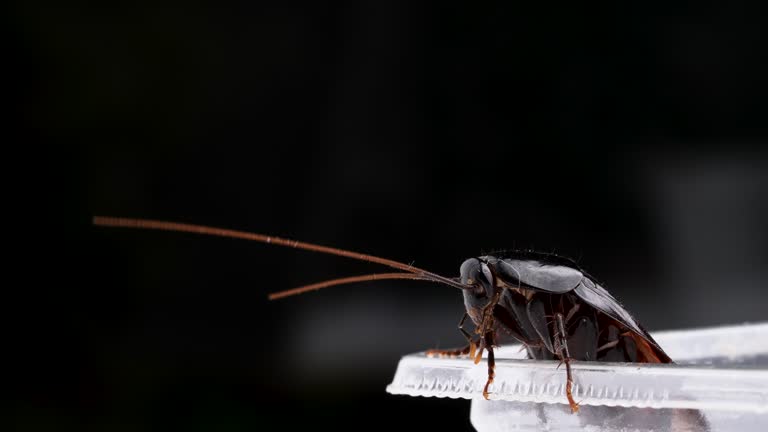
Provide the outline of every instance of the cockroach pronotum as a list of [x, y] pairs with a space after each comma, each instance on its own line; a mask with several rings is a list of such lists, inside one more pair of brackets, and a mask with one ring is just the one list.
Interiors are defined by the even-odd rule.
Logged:
[[[461, 264], [459, 277], [449, 278], [403, 263], [366, 254], [266, 235], [197, 225], [151, 220], [96, 216], [92, 222], [98, 226], [134, 228], [184, 232], [242, 239], [340, 256], [387, 266], [400, 272], [361, 275], [330, 280], [270, 294], [269, 299], [273, 300], [327, 287], [366, 281], [400, 279], [422, 280], [443, 284], [462, 290], [466, 309], [458, 327], [468, 342], [466, 347], [456, 350], [428, 350], [427, 355], [468, 356], [477, 364], [487, 350], [488, 377], [482, 395], [487, 399], [495, 374], [494, 348], [502, 338], [510, 337], [524, 345], [531, 359], [553, 360], [558, 359], [565, 365], [566, 375], [565, 393], [572, 412], [577, 412], [579, 407], [572, 395], [571, 361], [602, 361], [672, 363], [670, 358], [648, 333], [615, 298], [574, 262], [558, 255], [529, 251], [515, 251], [469, 258]], [[472, 334], [463, 328], [468, 316], [475, 328]]]

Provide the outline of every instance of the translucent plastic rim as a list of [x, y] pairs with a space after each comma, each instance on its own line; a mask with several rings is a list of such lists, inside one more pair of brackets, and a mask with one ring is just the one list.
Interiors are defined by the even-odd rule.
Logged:
[[[768, 369], [765, 365], [751, 366], [743, 360], [768, 354], [768, 323], [678, 331], [655, 332], [653, 337], [678, 364], [650, 364], [594, 362], [573, 362], [574, 397], [579, 404], [629, 407], [715, 409], [735, 411], [768, 412]], [[487, 377], [486, 360], [477, 365], [467, 358], [429, 358], [423, 352], [402, 357], [392, 383], [386, 389], [391, 394], [417, 396], [480, 399]], [[565, 404], [565, 372], [557, 361], [538, 361], [523, 359], [525, 354], [518, 345], [499, 348], [496, 360], [496, 378], [490, 390], [492, 400]], [[720, 359], [717, 366], [697, 363], [712, 358]]]

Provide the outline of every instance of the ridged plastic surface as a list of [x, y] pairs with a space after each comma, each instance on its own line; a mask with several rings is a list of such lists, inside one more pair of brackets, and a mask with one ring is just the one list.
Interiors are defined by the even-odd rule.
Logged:
[[574, 397], [581, 407], [580, 414], [571, 415], [565, 396], [565, 370], [555, 361], [535, 361], [526, 359], [520, 346], [503, 347], [497, 350], [496, 378], [490, 389], [490, 402], [482, 399], [482, 390], [487, 378], [486, 360], [477, 365], [467, 358], [428, 358], [422, 352], [402, 357], [392, 383], [386, 389], [392, 394], [473, 399], [472, 422], [479, 431], [504, 430], [670, 430], [768, 430], [768, 323], [757, 324], [679, 331], [656, 332], [653, 337], [677, 363], [673, 365], [589, 362], [573, 362]]

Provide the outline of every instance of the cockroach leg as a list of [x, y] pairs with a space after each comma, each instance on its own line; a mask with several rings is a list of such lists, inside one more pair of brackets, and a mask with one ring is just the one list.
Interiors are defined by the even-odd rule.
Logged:
[[466, 311], [462, 317], [458, 325], [459, 330], [467, 340], [469, 349], [468, 353], [470, 358], [474, 358], [476, 347], [476, 345], [470, 334], [463, 328], [465, 322], [469, 315]]
[[455, 357], [464, 356], [470, 354], [473, 345], [469, 344], [463, 348], [451, 350], [431, 349], [425, 352], [428, 357]]
[[493, 348], [493, 334], [489, 332], [485, 335], [485, 339], [487, 344], [488, 358], [488, 378], [483, 391], [483, 397], [487, 400], [489, 400], [489, 387], [492, 383], [495, 377], [495, 358]]
[[573, 384], [572, 373], [570, 363], [571, 359], [567, 344], [567, 335], [565, 332], [565, 328], [563, 316], [561, 313], [557, 313], [556, 318], [558, 338], [555, 339], [560, 341], [557, 343], [559, 350], [559, 354], [563, 363], [565, 364], [567, 377], [566, 388], [566, 395], [568, 399], [570, 407], [573, 413], [579, 412], [579, 407], [573, 398], [572, 390]]
[[617, 346], [619, 342], [618, 338], [617, 340], [612, 341], [608, 342], [601, 346], [597, 349], [597, 352], [600, 352]]
[[494, 316], [493, 312], [494, 308], [498, 303], [501, 297], [502, 291], [497, 291], [487, 305], [483, 309], [481, 323], [475, 328], [475, 332], [480, 335], [480, 341], [477, 354], [474, 357], [474, 363], [478, 364], [482, 357], [483, 350], [487, 348], [491, 357], [492, 355], [493, 340], [488, 338], [492, 338], [492, 332], [490, 331], [494, 326]]
[[481, 337], [480, 341], [477, 347], [477, 353], [470, 357], [473, 359], [473, 360], [475, 364], [479, 364], [482, 358], [482, 355], [483, 351], [486, 347], [486, 342], [484, 337]]
[[475, 343], [470, 335], [463, 327], [466, 320], [469, 315], [465, 312], [458, 325], [459, 330], [468, 341], [468, 345], [460, 349], [448, 350], [432, 349], [427, 351], [426, 354], [429, 357], [455, 357], [467, 355], [471, 358], [474, 358], [476, 347]]
[[551, 338], [551, 334], [550, 325], [544, 317], [546, 313], [546, 307], [544, 299], [538, 295], [534, 295], [526, 305], [526, 313], [531, 326], [545, 346], [548, 351], [554, 354], [558, 352], [554, 347]]
[[568, 311], [568, 313], [565, 318], [565, 323], [569, 323], [578, 311], [579, 310], [581, 305], [577, 303]]

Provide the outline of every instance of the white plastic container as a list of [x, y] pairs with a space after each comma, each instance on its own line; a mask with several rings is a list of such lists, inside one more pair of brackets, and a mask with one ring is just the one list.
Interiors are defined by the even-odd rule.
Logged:
[[502, 347], [496, 351], [496, 378], [490, 389], [490, 402], [483, 399], [482, 390], [487, 378], [485, 358], [479, 366], [466, 358], [429, 358], [421, 352], [401, 358], [393, 381], [387, 388], [388, 393], [404, 395], [472, 399], [471, 422], [478, 431], [628, 431], [702, 430], [717, 431], [768, 431], [768, 323], [691, 330], [658, 332], [652, 336], [677, 364], [655, 364], [588, 362], [573, 362], [574, 397], [581, 407], [579, 413], [572, 415], [565, 396], [565, 370], [555, 361], [537, 361], [525, 359], [525, 351], [518, 345]]

